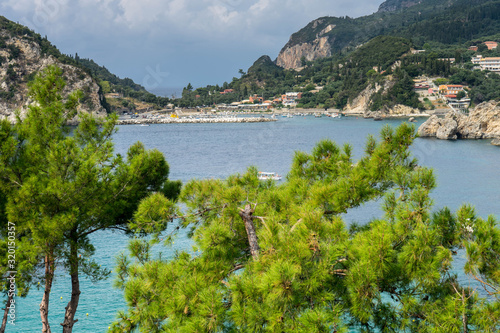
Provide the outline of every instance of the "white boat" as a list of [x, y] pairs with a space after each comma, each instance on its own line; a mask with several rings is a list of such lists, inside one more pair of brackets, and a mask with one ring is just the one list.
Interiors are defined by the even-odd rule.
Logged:
[[268, 179], [275, 180], [281, 180], [282, 178], [283, 177], [274, 172], [260, 172], [262, 171], [258, 172], [258, 179], [261, 180], [270, 180]]

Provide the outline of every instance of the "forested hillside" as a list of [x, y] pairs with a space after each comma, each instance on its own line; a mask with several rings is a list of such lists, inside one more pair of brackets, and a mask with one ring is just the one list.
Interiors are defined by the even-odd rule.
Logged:
[[[442, 82], [469, 85], [469, 95], [474, 105], [487, 100], [500, 98], [500, 94], [494, 88], [500, 79], [496, 74], [472, 71], [471, 57], [479, 53], [467, 50], [471, 46], [479, 46], [482, 56], [499, 56], [499, 51], [481, 48], [482, 42], [489, 40], [500, 41], [500, 1], [478, 0], [445, 0], [429, 1], [391, 0], [383, 3], [377, 13], [359, 18], [341, 17], [323, 17], [313, 21], [292, 36], [274, 63], [266, 55], [257, 60], [247, 73], [221, 86], [216, 85], [197, 89], [185, 89], [183, 96], [177, 103], [182, 106], [206, 105], [239, 101], [253, 94], [261, 95], [265, 99], [271, 99], [289, 91], [304, 92], [299, 106], [308, 107], [343, 108], [370, 84], [377, 88], [371, 99], [371, 110], [397, 103], [413, 107], [422, 107], [412, 92], [411, 79], [421, 75], [444, 78]], [[233, 89], [232, 94], [219, 94], [223, 89]], [[425, 50], [415, 55], [409, 50]], [[457, 61], [452, 64], [449, 58], [453, 58]], [[392, 96], [398, 90], [398, 97]]]
[[[121, 94], [125, 97], [130, 97], [143, 102], [151, 103], [160, 107], [167, 105], [171, 101], [168, 98], [160, 97], [146, 91], [146, 89], [129, 78], [122, 79], [111, 73], [104, 67], [99, 65], [90, 59], [85, 59], [81, 58], [77, 55], [67, 55], [62, 53], [46, 38], [26, 27], [17, 23], [13, 22], [0, 15], [0, 32], [1, 30], [0, 50], [4, 50], [14, 57], [19, 56], [21, 52], [14, 43], [7, 43], [8, 39], [15, 38], [29, 42], [39, 48], [41, 57], [54, 57], [59, 63], [79, 69], [94, 78], [100, 88], [101, 100], [100, 104], [110, 112], [109, 106], [102, 94], [110, 92], [116, 92]], [[13, 91], [0, 92], [0, 97], [13, 97]], [[34, 75], [24, 77], [23, 73], [19, 72], [19, 78], [25, 81], [30, 81]], [[7, 57], [0, 57], [0, 65], [6, 62]], [[13, 72], [11, 68], [10, 73], [11, 77]]]

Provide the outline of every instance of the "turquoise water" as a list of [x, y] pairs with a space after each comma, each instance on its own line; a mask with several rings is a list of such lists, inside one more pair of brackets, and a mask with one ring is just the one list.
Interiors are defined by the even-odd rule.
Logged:
[[[377, 135], [383, 125], [388, 123], [396, 127], [401, 121], [397, 120], [382, 122], [351, 118], [336, 119], [307, 117], [281, 118], [274, 123], [230, 124], [193, 124], [138, 126], [121, 126], [115, 137], [116, 153], [124, 153], [133, 142], [142, 141], [147, 148], [155, 148], [164, 153], [170, 165], [170, 178], [185, 181], [194, 178], [224, 178], [233, 173], [245, 171], [248, 166], [255, 165], [261, 170], [287, 174], [295, 150], [309, 151], [320, 139], [329, 138], [340, 144], [351, 143], [356, 157], [362, 154], [366, 136], [370, 134]], [[446, 205], [455, 210], [464, 202], [473, 203], [480, 215], [493, 214], [500, 217], [500, 148], [490, 145], [488, 141], [445, 141], [430, 139], [417, 139], [412, 149], [422, 165], [434, 168], [439, 185], [433, 195], [437, 208]], [[126, 309], [121, 293], [112, 287], [113, 278], [95, 284], [82, 278], [80, 303], [76, 317], [80, 320], [74, 326], [74, 332], [104, 332], [115, 317], [117, 310]], [[7, 332], [41, 332], [39, 309], [43, 291], [34, 289], [26, 299], [17, 299], [17, 313], [16, 326], [7, 325]], [[93, 242], [97, 249], [95, 259], [105, 267], [113, 268], [115, 255], [126, 248], [127, 238], [120, 233], [102, 232], [93, 236]], [[56, 332], [61, 329], [59, 323], [63, 322], [64, 310], [70, 296], [69, 278], [60, 275], [54, 283], [50, 305], [50, 321], [52, 330]], [[364, 223], [381, 214], [378, 203], [370, 203], [351, 212], [344, 217], [347, 223], [354, 221]], [[176, 248], [189, 249], [190, 241], [184, 237], [176, 241]]]

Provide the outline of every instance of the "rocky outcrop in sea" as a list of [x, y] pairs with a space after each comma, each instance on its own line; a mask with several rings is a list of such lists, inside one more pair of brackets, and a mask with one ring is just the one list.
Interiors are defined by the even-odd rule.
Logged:
[[443, 119], [436, 116], [432, 116], [418, 128], [418, 134], [422, 137], [435, 137], [439, 139], [455, 140], [456, 139], [493, 139], [493, 144], [500, 144], [500, 102], [494, 101], [482, 103], [475, 108], [467, 115], [456, 112], [449, 112]]

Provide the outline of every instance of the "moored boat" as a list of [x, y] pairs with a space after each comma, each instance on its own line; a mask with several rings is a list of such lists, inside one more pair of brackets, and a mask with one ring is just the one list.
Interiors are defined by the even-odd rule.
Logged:
[[281, 180], [282, 178], [283, 177], [274, 172], [265, 172], [259, 171], [258, 174], [258, 179], [261, 180], [270, 180], [268, 179], [275, 180]]

